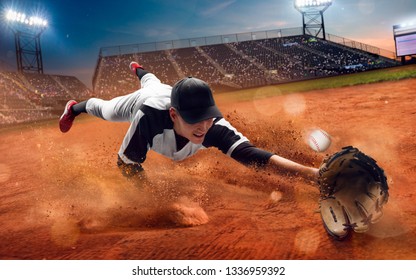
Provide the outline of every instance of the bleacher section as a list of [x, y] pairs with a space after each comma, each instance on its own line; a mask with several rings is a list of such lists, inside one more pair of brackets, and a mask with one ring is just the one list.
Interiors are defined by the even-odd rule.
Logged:
[[29, 73], [5, 72], [0, 72], [0, 124], [3, 125], [28, 122], [56, 117], [62, 112], [62, 108], [68, 100], [73, 98], [80, 99], [85, 99], [93, 96], [92, 91], [75, 77]]
[[7, 72], [0, 72], [0, 124], [17, 123], [59, 116], [68, 99], [84, 100], [92, 96], [108, 99], [136, 91], [139, 87], [139, 80], [129, 72], [128, 66], [131, 61], [138, 61], [149, 71], [157, 75], [162, 82], [172, 85], [182, 77], [193, 76], [207, 81], [216, 92], [243, 88], [256, 87], [293, 81], [325, 77], [394, 66], [398, 65], [398, 61], [306, 35], [282, 37], [181, 48], [157, 51], [103, 56], [99, 57], [94, 77], [94, 93], [76, 78], [65, 76]]
[[172, 62], [173, 59], [170, 57], [169, 52], [161, 51], [163, 52], [151, 52], [143, 54], [126, 55], [122, 56], [104, 57], [100, 59], [96, 72], [96, 81], [94, 88], [95, 94], [100, 97], [109, 98], [129, 93], [138, 89], [138, 79], [132, 75], [128, 68], [129, 63], [132, 61], [139, 61], [141, 64], [146, 65], [147, 70], [153, 73], [157, 73], [159, 78], [165, 83], [172, 84], [179, 79], [179, 77]]
[[127, 66], [131, 60], [137, 60], [148, 70], [154, 73], [165, 83], [172, 84], [182, 77], [189, 76], [197, 77], [206, 81], [218, 92], [224, 88], [231, 89], [254, 87], [300, 80], [331, 76], [394, 66], [398, 65], [397, 61], [306, 35], [289, 37], [266, 39], [202, 46], [190, 47], [168, 50], [101, 57], [97, 69], [100, 74], [95, 82], [94, 88], [99, 90], [95, 92], [107, 98], [133, 91], [137, 88], [137, 81], [132, 82]]

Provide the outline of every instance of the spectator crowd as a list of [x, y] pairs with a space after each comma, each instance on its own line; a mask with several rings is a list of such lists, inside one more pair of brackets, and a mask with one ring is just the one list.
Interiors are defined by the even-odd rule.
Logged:
[[68, 99], [84, 100], [92, 96], [110, 98], [132, 92], [138, 88], [138, 80], [129, 71], [128, 66], [131, 61], [138, 61], [149, 71], [156, 74], [163, 82], [173, 85], [176, 81], [186, 76], [193, 76], [207, 81], [216, 92], [269, 85], [315, 78], [339, 75], [395, 66], [399, 63], [390, 59], [306, 35], [228, 43], [128, 54], [99, 57], [93, 81], [93, 90], [89, 89], [75, 77], [28, 73], [0, 72], [0, 124], [11, 124], [58, 117]]

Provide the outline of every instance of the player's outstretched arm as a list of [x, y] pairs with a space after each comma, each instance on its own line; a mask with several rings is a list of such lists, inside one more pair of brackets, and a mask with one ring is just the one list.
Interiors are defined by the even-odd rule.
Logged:
[[271, 168], [276, 170], [280, 172], [286, 172], [303, 177], [305, 179], [317, 182], [318, 179], [319, 169], [311, 167], [308, 167], [290, 160], [277, 155], [273, 155], [269, 160], [268, 165]]

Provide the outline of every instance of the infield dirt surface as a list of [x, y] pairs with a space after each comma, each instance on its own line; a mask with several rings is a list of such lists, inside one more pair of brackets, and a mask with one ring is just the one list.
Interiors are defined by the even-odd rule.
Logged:
[[[416, 78], [406, 80], [307, 92], [241, 102], [226, 102], [222, 95], [216, 95], [217, 102], [225, 117], [256, 145], [302, 164], [318, 167], [326, 155], [336, 152], [344, 146], [352, 145], [374, 158], [385, 171], [390, 189], [389, 202], [385, 205], [383, 218], [366, 233], [352, 235], [350, 239], [340, 242], [328, 236], [323, 226], [318, 209], [319, 193], [315, 183], [283, 174], [272, 174], [244, 167], [215, 149], [205, 150], [182, 162], [174, 162], [150, 151], [144, 164], [145, 174], [140, 180], [127, 180], [116, 167], [117, 152], [129, 124], [107, 122], [88, 116], [78, 117], [71, 131], [63, 135], [59, 130], [57, 120], [49, 123], [33, 124], [0, 130], [0, 259], [179, 259], [373, 259], [416, 259], [416, 106]], [[317, 126], [332, 135], [333, 144], [325, 153], [315, 153], [305, 142], [305, 134]], [[271, 88], [259, 88], [258, 96]]]

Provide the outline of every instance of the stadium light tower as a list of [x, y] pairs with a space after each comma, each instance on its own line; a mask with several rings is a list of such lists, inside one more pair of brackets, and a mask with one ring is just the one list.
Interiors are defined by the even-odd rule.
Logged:
[[308, 34], [312, 36], [318, 37], [323, 36], [320, 38], [326, 39], [324, 21], [323, 13], [332, 5], [333, 0], [294, 0], [294, 5], [297, 10], [302, 14], [303, 24], [303, 33], [304, 35]]
[[46, 28], [48, 24], [46, 20], [37, 16], [28, 16], [24, 13], [12, 10], [8, 10], [5, 14], [6, 21], [9, 23], [8, 25], [12, 30], [15, 36], [16, 57], [17, 63], [17, 68], [19, 72], [35, 72], [43, 74], [43, 65], [40, 41], [40, 36]]

